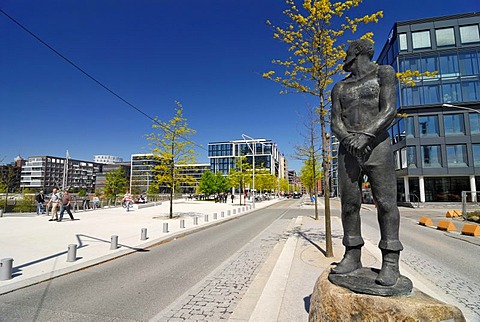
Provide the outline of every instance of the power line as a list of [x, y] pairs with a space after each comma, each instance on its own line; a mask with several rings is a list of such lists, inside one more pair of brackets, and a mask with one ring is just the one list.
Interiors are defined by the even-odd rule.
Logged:
[[[170, 133], [175, 134], [172, 130], [168, 128], [152, 117], [147, 114], [112, 90], [108, 87], [92, 76], [76, 64], [47, 43], [28, 29], [15, 19], [9, 15], [2, 9], [0, 7], [0, 12], [2, 13], [22, 29], [52, 51], [57, 55], [75, 68], [90, 79], [107, 91], [135, 110], [152, 121], [157, 124], [165, 131], [172, 132]], [[204, 150], [208, 150], [206, 148], [194, 142], [183, 136], [179, 135], [179, 137], [185, 140], [186, 142], [196, 146]]]

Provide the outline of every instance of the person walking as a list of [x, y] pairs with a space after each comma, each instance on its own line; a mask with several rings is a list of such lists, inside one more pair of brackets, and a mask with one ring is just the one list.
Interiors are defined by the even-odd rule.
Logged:
[[44, 193], [43, 191], [39, 191], [41, 192], [35, 196], [36, 204], [36, 211], [37, 215], [43, 214], [45, 211], [44, 207], [45, 205], [45, 198]]
[[58, 220], [58, 212], [57, 214], [58, 209], [58, 205], [60, 201], [60, 196], [59, 196], [56, 188], [54, 188], [50, 199], [47, 205], [47, 207], [52, 206], [51, 213], [51, 219], [49, 219], [49, 221], [53, 221]]
[[74, 218], [70, 209], [71, 205], [71, 199], [69, 195], [68, 191], [65, 191], [62, 197], [62, 202], [60, 214], [58, 221], [59, 222], [60, 222], [64, 219], [63, 218], [64, 211], [67, 211], [71, 220], [72, 220], [73, 222]]

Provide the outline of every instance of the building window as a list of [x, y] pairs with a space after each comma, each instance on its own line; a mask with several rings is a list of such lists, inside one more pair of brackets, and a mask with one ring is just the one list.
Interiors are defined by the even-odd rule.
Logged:
[[404, 33], [398, 35], [400, 50], [403, 51], [407, 50], [408, 49], [407, 42], [407, 35]]
[[443, 102], [446, 103], [457, 102], [461, 101], [461, 95], [460, 84], [457, 79], [457, 81], [444, 81], [442, 86], [443, 94]]
[[421, 31], [417, 32], [412, 32], [412, 37], [413, 49], [431, 48], [430, 32], [428, 31]]
[[466, 145], [462, 144], [458, 145], [450, 145], [446, 147], [447, 155], [447, 159], [448, 167], [466, 167], [467, 165], [467, 158]]
[[470, 51], [466, 52], [460, 52], [458, 56], [459, 58], [459, 68], [461, 76], [465, 76], [478, 75], [479, 73], [479, 69], [477, 53], [474, 51]]
[[461, 43], [464, 44], [479, 42], [480, 40], [480, 35], [478, 27], [478, 25], [471, 25], [467, 26], [460, 26], [460, 31]]
[[400, 150], [398, 150], [394, 152], [395, 169], [396, 170], [397, 170], [401, 169], [400, 158]]
[[474, 166], [476, 167], [480, 167], [480, 144], [473, 144], [472, 146], [473, 152]]
[[438, 145], [434, 145], [432, 146], [423, 146], [421, 147], [422, 157], [422, 166], [425, 168], [437, 167], [441, 167], [442, 166], [441, 161], [441, 153], [440, 146]]
[[441, 78], [455, 77], [459, 76], [459, 74], [458, 57], [456, 53], [449, 53], [447, 54], [441, 54], [439, 58]]
[[401, 165], [402, 168], [415, 168], [417, 167], [416, 160], [416, 153], [415, 146], [407, 146], [409, 147], [405, 147], [400, 150], [402, 164]]
[[444, 29], [439, 29], [435, 30], [435, 31], [437, 46], [450, 46], [455, 45], [455, 43], [454, 28], [446, 28]]
[[434, 115], [432, 116], [419, 116], [420, 136], [423, 137], [438, 137], [439, 135], [438, 116]]
[[438, 80], [432, 79], [431, 80], [425, 81], [423, 82], [424, 90], [424, 95], [425, 103], [426, 105], [437, 104], [441, 102], [441, 98], [440, 83]]
[[461, 83], [462, 91], [462, 95], [463, 101], [467, 102], [470, 101], [476, 101], [480, 100], [480, 81], [478, 77], [473, 77], [475, 78], [463, 79], [462, 80], [462, 85]]
[[414, 125], [414, 119], [413, 117], [409, 117], [405, 119], [406, 129], [406, 137], [408, 138], [412, 138], [415, 136]]
[[470, 128], [471, 134], [480, 134], [480, 114], [478, 113], [470, 113], [469, 116], [470, 124]]
[[423, 86], [414, 86], [402, 85], [401, 91], [402, 99], [402, 106], [412, 106], [423, 105]]
[[464, 117], [463, 114], [447, 114], [449, 115], [444, 115], [444, 120], [445, 134], [446, 136], [459, 135], [465, 135]]

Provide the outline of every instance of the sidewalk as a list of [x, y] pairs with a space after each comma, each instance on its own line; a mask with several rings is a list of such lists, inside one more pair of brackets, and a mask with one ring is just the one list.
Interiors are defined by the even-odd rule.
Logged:
[[[71, 221], [66, 213], [62, 222], [48, 221], [49, 216], [30, 214], [6, 214], [0, 220], [0, 259], [13, 258], [12, 280], [0, 280], [0, 295], [5, 293], [37, 283], [121, 256], [159, 243], [210, 225], [215, 224], [252, 211], [250, 203], [241, 206], [237, 203], [218, 203], [202, 201], [181, 200], [174, 200], [174, 219], [168, 219], [169, 203], [165, 202], [160, 205], [140, 209], [136, 207], [128, 212], [122, 208], [107, 208], [74, 213], [75, 220]], [[68, 248], [70, 244], [77, 244], [76, 261], [67, 262]], [[256, 209], [266, 207], [279, 201], [279, 199], [254, 203]], [[118, 248], [111, 250], [111, 238], [114, 235], [118, 236]], [[147, 240], [141, 240], [143, 227], [147, 229]], [[185, 228], [180, 228], [183, 219]], [[193, 220], [198, 220], [197, 226]]]

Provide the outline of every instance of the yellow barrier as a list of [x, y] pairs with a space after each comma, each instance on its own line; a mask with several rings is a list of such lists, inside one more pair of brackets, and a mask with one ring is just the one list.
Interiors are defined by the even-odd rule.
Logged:
[[431, 219], [427, 217], [423, 216], [422, 216], [419, 221], [419, 225], [426, 226], [432, 226], [434, 225]]
[[480, 226], [475, 224], [465, 224], [462, 229], [461, 234], [465, 235], [480, 236]]
[[441, 230], [450, 231], [455, 231], [457, 230], [454, 224], [451, 222], [447, 220], [440, 220], [437, 226], [437, 229]]

